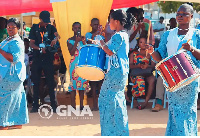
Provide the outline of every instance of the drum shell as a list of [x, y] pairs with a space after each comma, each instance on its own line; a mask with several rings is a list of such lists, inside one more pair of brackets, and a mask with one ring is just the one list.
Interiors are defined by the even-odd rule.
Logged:
[[106, 55], [104, 51], [99, 47], [94, 45], [89, 45], [91, 46], [85, 46], [80, 49], [79, 55], [79, 59], [77, 67], [80, 66], [92, 66], [102, 69], [100, 70], [104, 70], [105, 62], [106, 57], [105, 59], [105, 57]]
[[193, 63], [189, 56], [186, 52], [178, 52], [166, 58], [161, 61], [156, 65], [156, 69], [163, 79], [164, 85], [167, 89], [167, 90], [172, 92], [185, 85], [187, 85], [197, 78], [198, 78], [199, 74], [196, 67]]
[[81, 67], [83, 70], [83, 68], [92, 69], [91, 71], [95, 69], [96, 71], [97, 69], [97, 74], [96, 74], [97, 76], [99, 71], [101, 73], [101, 77], [98, 79], [97, 80], [99, 80], [103, 79], [104, 75], [103, 76], [102, 78], [102, 73], [104, 74], [104, 70], [106, 57], [106, 53], [98, 46], [96, 45], [91, 45], [86, 45], [81, 47], [79, 54], [79, 60], [76, 67], [76, 73], [81, 77], [85, 79], [90, 80], [96, 80], [96, 79], [96, 75], [95, 77], [94, 75], [95, 79], [92, 78], [94, 77], [90, 74], [93, 72], [88, 72], [88, 75], [87, 72], [80, 71]]

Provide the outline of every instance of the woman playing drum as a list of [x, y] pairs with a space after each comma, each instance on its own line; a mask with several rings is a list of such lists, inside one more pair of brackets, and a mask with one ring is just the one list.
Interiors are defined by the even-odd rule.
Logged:
[[128, 51], [129, 53], [129, 40], [128, 35], [125, 31], [124, 28], [128, 29], [132, 27], [133, 19], [132, 15], [127, 15], [122, 10], [117, 10], [112, 13], [110, 19], [110, 26], [111, 30], [116, 30], [116, 32], [108, 42], [106, 45], [102, 38], [99, 39], [103, 50], [109, 55], [109, 59], [108, 63], [110, 67], [102, 85], [99, 97], [99, 107], [100, 117], [101, 131], [101, 135], [105, 136], [112, 136], [129, 135], [128, 123], [128, 119], [126, 106], [126, 102], [124, 92], [126, 83], [128, 78], [129, 66]]
[[[190, 22], [193, 17], [193, 7], [188, 4], [184, 4], [179, 7], [176, 15], [176, 19], [178, 23], [178, 27], [170, 30], [164, 33], [162, 37], [158, 48], [154, 52], [153, 47], [148, 47], [148, 51], [154, 59], [158, 62], [165, 58], [174, 54], [181, 48], [187, 50], [187, 53], [191, 58], [194, 64], [199, 68], [200, 66], [200, 31], [189, 27]], [[169, 117], [165, 135], [170, 136], [197, 136], [197, 108], [198, 86], [198, 80], [196, 80], [191, 83], [179, 89], [172, 92], [168, 93], [168, 97], [169, 105], [168, 107]]]

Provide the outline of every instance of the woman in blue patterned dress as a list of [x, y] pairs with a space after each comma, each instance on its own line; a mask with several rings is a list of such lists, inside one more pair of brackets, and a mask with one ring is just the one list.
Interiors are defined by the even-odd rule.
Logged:
[[[193, 7], [188, 4], [184, 4], [179, 7], [177, 12], [176, 19], [178, 23], [178, 27], [165, 32], [162, 38], [158, 48], [154, 53], [153, 47], [149, 47], [149, 52], [155, 61], [160, 61], [168, 56], [172, 55], [178, 51], [182, 47], [186, 50], [188, 55], [189, 55], [196, 66], [200, 69], [200, 31], [196, 29], [189, 28], [189, 24], [193, 16]], [[189, 84], [173, 92], [168, 92], [168, 99], [169, 103], [168, 107], [169, 117], [165, 135], [170, 136], [197, 136], [197, 109], [198, 87], [198, 79]]]
[[69, 65], [70, 71], [70, 84], [68, 90], [71, 94], [71, 103], [72, 107], [76, 109], [75, 97], [76, 95], [76, 90], [79, 90], [80, 104], [80, 110], [83, 110], [83, 104], [84, 94], [84, 90], [88, 88], [89, 86], [88, 81], [81, 78], [76, 74], [75, 69], [75, 65], [77, 64], [79, 55], [79, 51], [81, 47], [81, 46], [85, 44], [85, 37], [77, 35], [79, 34], [77, 33], [81, 31], [81, 24], [78, 22], [74, 22], [72, 26], [72, 30], [74, 31], [74, 36], [68, 39], [67, 42], [69, 52], [71, 56], [70, 67]]
[[26, 70], [24, 60], [24, 44], [19, 35], [18, 34], [18, 29], [20, 25], [19, 21], [15, 18], [12, 18], [8, 20], [7, 30], [9, 37], [0, 44], [0, 111], [1, 109], [0, 118], [0, 130], [6, 130], [12, 128], [22, 128], [22, 124], [25, 124], [29, 122], [28, 113], [27, 107], [26, 96], [23, 85], [23, 81], [25, 80], [26, 76]]
[[101, 45], [103, 50], [109, 55], [108, 66], [109, 67], [103, 83], [101, 89], [99, 97], [99, 110], [100, 114], [101, 134], [103, 136], [125, 136], [129, 135], [128, 122], [126, 103], [124, 92], [126, 83], [128, 78], [129, 66], [128, 51], [129, 53], [129, 39], [128, 35], [124, 29], [130, 29], [133, 23], [134, 19], [131, 14], [127, 17], [126, 13], [121, 10], [117, 10], [112, 13], [110, 19], [110, 26], [111, 30], [116, 30], [116, 33], [112, 37], [110, 41], [106, 44], [100, 36], [97, 37], [98, 41]]

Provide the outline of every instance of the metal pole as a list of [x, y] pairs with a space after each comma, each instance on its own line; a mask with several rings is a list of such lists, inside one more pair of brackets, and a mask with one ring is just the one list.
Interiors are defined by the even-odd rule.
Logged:
[[21, 31], [22, 37], [21, 35], [22, 41], [24, 39], [23, 36], [23, 14], [21, 14], [21, 22], [20, 20], [21, 24], [20, 23], [21, 27]]

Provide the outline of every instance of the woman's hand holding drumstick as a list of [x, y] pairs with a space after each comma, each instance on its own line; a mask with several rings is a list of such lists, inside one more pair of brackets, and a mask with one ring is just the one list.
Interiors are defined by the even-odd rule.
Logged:
[[154, 51], [154, 49], [152, 45], [148, 44], [146, 44], [146, 57], [148, 53], [149, 54], [151, 55]]
[[189, 39], [186, 43], [182, 44], [182, 46], [179, 50], [179, 51], [184, 48], [185, 49], [189, 51], [191, 51], [191, 44], [190, 46], [189, 41], [192, 39]]

